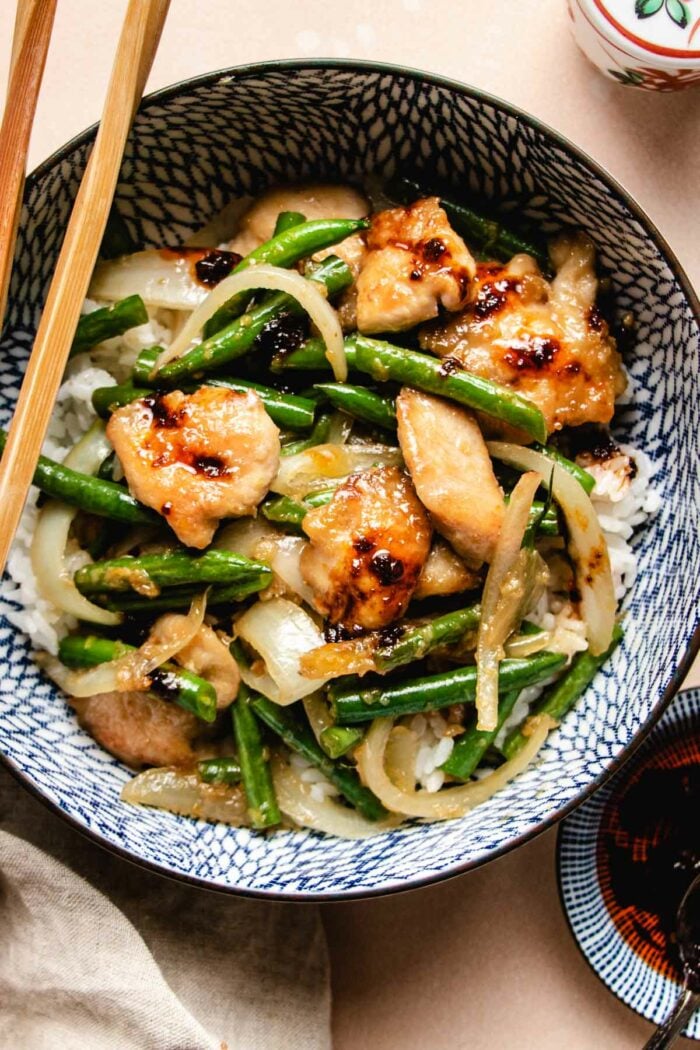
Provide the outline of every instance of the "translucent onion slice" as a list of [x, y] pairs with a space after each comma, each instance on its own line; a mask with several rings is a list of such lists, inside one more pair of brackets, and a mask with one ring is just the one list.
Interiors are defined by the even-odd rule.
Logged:
[[231, 274], [218, 284], [192, 314], [170, 346], [157, 359], [155, 369], [160, 369], [171, 360], [184, 354], [199, 336], [205, 324], [216, 311], [233, 296], [244, 291], [268, 290], [281, 291], [293, 297], [306, 312], [317, 329], [326, 347], [326, 355], [337, 381], [345, 381], [348, 373], [342, 330], [336, 313], [325, 297], [323, 286], [312, 280], [304, 278], [296, 271], [261, 263], [239, 272]]
[[128, 652], [115, 660], [103, 663], [91, 668], [76, 670], [69, 669], [57, 659], [46, 654], [39, 654], [37, 661], [64, 692], [77, 698], [94, 696], [102, 693], [143, 689], [146, 684], [144, 680], [150, 673], [175, 655], [189, 643], [199, 630], [202, 624], [206, 607], [206, 594], [195, 597], [186, 616], [168, 614], [156, 621], [149, 636], [140, 648]]
[[320, 742], [320, 737], [323, 730], [330, 727], [334, 724], [328, 703], [324, 698], [321, 692], [307, 697], [303, 701], [304, 709], [317, 742]]
[[415, 771], [418, 748], [418, 735], [405, 725], [394, 725], [388, 737], [385, 755], [385, 769], [391, 781], [402, 791], [411, 793], [415, 791], [416, 778]]
[[[500, 533], [486, 578], [481, 604], [482, 608], [476, 651], [477, 683], [476, 697], [477, 729], [481, 731], [494, 731], [498, 721], [498, 697], [499, 665], [504, 656], [505, 641], [515, 625], [514, 620], [526, 596], [521, 593], [529, 552], [520, 550], [534, 496], [542, 480], [540, 473], [532, 472], [522, 476], [515, 487], [506, 508]], [[516, 579], [512, 571], [520, 568]], [[506, 589], [507, 580], [512, 586]]]
[[[365, 739], [356, 751], [359, 770], [363, 781], [377, 796], [387, 809], [395, 813], [431, 820], [453, 819], [463, 816], [488, 799], [515, 777], [526, 769], [543, 744], [550, 729], [556, 727], [556, 723], [546, 715], [533, 717], [530, 721], [528, 741], [515, 757], [478, 781], [432, 793], [424, 790], [412, 791], [403, 790], [392, 781], [385, 769], [385, 754], [394, 721], [389, 718], [375, 718]], [[403, 771], [407, 779], [410, 771]], [[399, 778], [393, 769], [393, 776]]]
[[349, 839], [358, 839], [373, 836], [386, 831], [392, 826], [392, 822], [369, 822], [355, 811], [328, 797], [321, 800], [313, 797], [311, 784], [304, 782], [297, 771], [279, 755], [274, 755], [272, 762], [273, 781], [279, 806], [283, 814], [299, 826]]
[[281, 458], [278, 472], [270, 487], [273, 492], [299, 498], [316, 489], [328, 487], [328, 479], [343, 478], [351, 474], [367, 470], [374, 466], [402, 465], [403, 460], [399, 449], [381, 445], [343, 445], [323, 444], [290, 456]]
[[262, 519], [245, 518], [235, 521], [221, 529], [217, 536], [214, 544], [216, 548], [235, 552], [247, 557], [263, 561], [269, 565], [275, 575], [289, 592], [299, 595], [304, 601], [313, 606], [313, 591], [304, 580], [301, 573], [300, 562], [301, 556], [308, 543], [304, 538], [283, 533]]
[[523, 658], [534, 654], [548, 648], [553, 638], [553, 632], [545, 630], [543, 630], [536, 634], [520, 635], [513, 635], [507, 642], [505, 648], [507, 656], [511, 658]]
[[325, 684], [326, 679], [308, 679], [300, 673], [300, 660], [303, 655], [323, 643], [322, 633], [310, 615], [299, 606], [283, 598], [256, 602], [235, 623], [236, 634], [255, 650], [265, 663], [265, 672], [259, 671], [255, 668], [241, 667], [241, 676], [248, 686], [284, 707], [315, 692]]
[[194, 277], [191, 255], [186, 252], [178, 253], [177, 249], [142, 251], [97, 264], [89, 288], [88, 297], [98, 300], [115, 301], [137, 293], [148, 307], [187, 311], [192, 311], [206, 299], [209, 290]]
[[149, 769], [137, 775], [124, 786], [121, 793], [121, 800], [126, 803], [150, 806], [166, 810], [172, 813], [212, 822], [218, 821], [235, 826], [249, 825], [245, 792], [238, 786], [210, 785], [202, 782], [197, 774], [167, 767]]
[[[40, 593], [58, 609], [85, 621], [111, 626], [121, 622], [122, 616], [104, 609], [91, 602], [79, 592], [73, 581], [73, 572], [66, 566], [66, 548], [71, 524], [77, 513], [77, 509], [57, 500], [49, 500], [40, 510], [36, 524], [30, 552], [33, 570]], [[104, 424], [98, 420], [68, 454], [64, 460], [66, 466], [86, 474], [95, 474], [101, 463], [113, 449], [106, 436]]]
[[603, 653], [610, 644], [615, 621], [616, 603], [608, 548], [592, 502], [578, 481], [548, 458], [532, 449], [504, 442], [488, 442], [490, 455], [521, 470], [536, 470], [542, 475], [544, 486], [549, 487], [551, 477], [553, 495], [563, 511], [570, 537], [569, 552], [576, 569], [577, 586], [580, 593], [583, 616], [586, 623], [590, 651], [594, 656]]

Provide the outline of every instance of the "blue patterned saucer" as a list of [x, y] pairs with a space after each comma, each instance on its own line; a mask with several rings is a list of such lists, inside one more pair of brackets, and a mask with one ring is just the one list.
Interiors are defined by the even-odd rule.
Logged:
[[[667, 835], [660, 834], [655, 809], [679, 812], [679, 801], [692, 776], [696, 785], [700, 777], [700, 687], [679, 694], [629, 763], [591, 799], [562, 824], [558, 840], [558, 880], [563, 905], [574, 939], [592, 968], [614, 994], [649, 1021], [658, 1024], [668, 1015], [680, 992], [680, 975], [677, 963], [669, 956], [666, 928], [673, 929], [677, 897], [667, 889], [669, 875], [680, 890], [693, 878], [683, 866], [678, 874], [677, 847], [669, 848]], [[700, 1041], [700, 1011], [695, 1013], [684, 1034]], [[660, 920], [650, 903], [665, 900], [665, 914]], [[675, 870], [668, 862], [676, 856]]]
[[[635, 540], [640, 575], [626, 600], [626, 640], [542, 751], [535, 765], [476, 811], [458, 821], [410, 826], [358, 841], [343, 841], [308, 832], [261, 835], [124, 805], [118, 795], [130, 772], [83, 733], [59, 692], [38, 672], [27, 638], [0, 619], [0, 750], [9, 768], [47, 804], [106, 847], [155, 871], [214, 889], [275, 899], [322, 900], [366, 896], [423, 885], [458, 874], [505, 853], [562, 817], [600, 785], [638, 743], [679, 687], [699, 642], [697, 590], [700, 577], [700, 535], [692, 486], [697, 483], [700, 396], [699, 379], [700, 307], [684, 273], [658, 231], [622, 187], [570, 142], [504, 102], [438, 76], [379, 64], [322, 60], [282, 62], [227, 70], [182, 83], [143, 100], [127, 145], [116, 195], [117, 207], [135, 241], [144, 246], [178, 245], [235, 196], [259, 192], [272, 183], [314, 178], [359, 180], [368, 173], [411, 176], [427, 184], [449, 186], [457, 199], [471, 193], [488, 199], [506, 215], [515, 210], [549, 230], [568, 223], [586, 230], [598, 247], [602, 267], [611, 274], [619, 313], [634, 312], [640, 346], [627, 365], [640, 394], [616, 419], [616, 435], [650, 454], [664, 498], [660, 512]], [[28, 179], [11, 290], [8, 322], [0, 343], [0, 425], [9, 419], [67, 219], [95, 134], [92, 128], [62, 148]]]

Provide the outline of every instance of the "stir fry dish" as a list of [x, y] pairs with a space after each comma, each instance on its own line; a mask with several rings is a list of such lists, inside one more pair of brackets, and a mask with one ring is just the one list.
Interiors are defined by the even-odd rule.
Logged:
[[351, 838], [373, 835], [411, 819], [442, 820], [464, 816], [525, 770], [622, 639], [617, 606], [634, 579], [635, 556], [629, 537], [658, 503], [645, 453], [616, 444], [608, 428], [627, 381], [615, 340], [609, 297], [600, 294], [594, 246], [585, 234], [567, 229], [545, 244], [403, 179], [387, 185], [369, 179], [367, 186], [309, 185], [281, 187], [231, 204], [186, 245], [110, 256], [108, 243], [95, 272], [33, 490], [12, 554], [1, 609], [34, 639], [40, 664], [66, 695], [84, 729], [133, 771], [121, 794], [124, 802], [259, 830], [305, 828]]

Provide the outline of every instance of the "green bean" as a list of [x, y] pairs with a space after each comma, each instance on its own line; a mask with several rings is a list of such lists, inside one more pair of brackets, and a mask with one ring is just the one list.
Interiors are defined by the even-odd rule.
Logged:
[[325, 394], [328, 399], [334, 407], [361, 421], [390, 430], [395, 430], [397, 425], [395, 408], [393, 399], [384, 397], [366, 388], [345, 383], [327, 383], [325, 384], [315, 384], [315, 389]]
[[303, 501], [297, 501], [287, 496], [275, 496], [269, 497], [261, 504], [260, 509], [263, 515], [267, 520], [292, 527], [294, 531], [301, 531], [300, 526], [308, 510], [329, 503], [336, 489], [331, 488], [308, 494]]
[[577, 479], [586, 492], [589, 496], [595, 485], [595, 478], [586, 470], [564, 456], [555, 448], [551, 446], [542, 445], [536, 443], [531, 447], [536, 451], [545, 456]]
[[[385, 342], [358, 335], [351, 335], [345, 342], [348, 366], [372, 376], [375, 381], [394, 381], [444, 397], [508, 423], [541, 441], [546, 440], [547, 430], [543, 415], [534, 403], [516, 393], [510, 387], [504, 387], [464, 370], [450, 358], [441, 360]], [[329, 367], [319, 340], [310, 340], [307, 345], [283, 357], [278, 356], [273, 363], [276, 370], [295, 369], [323, 369]]]
[[[161, 520], [158, 515], [135, 500], [123, 486], [73, 470], [44, 456], [40, 456], [33, 477], [33, 484], [47, 495], [95, 515], [133, 524], [160, 524]], [[0, 454], [4, 449], [8, 434], [0, 429]]]
[[114, 468], [116, 461], [116, 453], [113, 451], [107, 455], [100, 465], [95, 476], [102, 480], [113, 481]]
[[[253, 349], [256, 340], [269, 322], [283, 314], [304, 315], [304, 311], [295, 298], [283, 292], [274, 292], [264, 298], [262, 302], [186, 353], [165, 365], [153, 376], [153, 347], [139, 355], [132, 375], [136, 382], [170, 386], [179, 384], [184, 378], [219, 369]], [[348, 266], [335, 256], [327, 257], [307, 278], [323, 286], [330, 297], [352, 284], [352, 274]], [[150, 369], [146, 370], [146, 362], [150, 362]]]
[[101, 308], [81, 317], [78, 323], [69, 356], [73, 356], [86, 351], [106, 340], [123, 334], [127, 331], [148, 321], [148, 314], [144, 303], [140, 296], [135, 294], [116, 302], [110, 306]]
[[[215, 689], [211, 683], [170, 661], [167, 661], [147, 676], [149, 695], [174, 702], [206, 722], [213, 722], [216, 716], [217, 700]], [[87, 668], [111, 661], [134, 651], [134, 647], [125, 643], [93, 635], [70, 635], [63, 638], [59, 644], [58, 657], [69, 668]]]
[[519, 690], [512, 690], [500, 696], [498, 708], [498, 720], [496, 729], [492, 731], [480, 731], [474, 725], [457, 738], [450, 756], [440, 768], [445, 772], [458, 779], [465, 781], [470, 779], [494, 741], [503, 724], [510, 715], [519, 694]]
[[253, 827], [260, 829], [275, 826], [281, 822], [281, 815], [277, 802], [269, 762], [262, 741], [259, 724], [253, 712], [251, 699], [254, 696], [241, 681], [237, 698], [232, 706], [232, 714], [234, 734], [248, 806], [248, 811]]
[[[441, 205], [455, 230], [467, 239], [469, 246], [473, 243], [479, 246], [484, 252], [504, 261], [510, 260], [514, 254], [526, 253], [534, 257], [544, 272], [549, 272], [550, 266], [548, 255], [545, 249], [538, 244], [529, 241], [497, 220], [488, 218], [464, 205], [455, 203], [439, 195], [441, 200]], [[423, 187], [410, 179], [400, 178], [391, 182], [387, 188], [390, 195], [394, 195], [404, 204], [429, 195]]]
[[[198, 587], [179, 587], [168, 590], [159, 596], [150, 598], [134, 594], [128, 594], [122, 597], [120, 593], [97, 594], [92, 596], [93, 601], [107, 608], [111, 611], [128, 613], [134, 615], [151, 615], [155, 612], [166, 611], [182, 608], [188, 608], [195, 597], [202, 592], [202, 586]], [[211, 587], [208, 592], [207, 604], [208, 608], [228, 605], [240, 602], [251, 595], [259, 592], [269, 585], [270, 579], [268, 572], [257, 575], [236, 583]]]
[[306, 222], [306, 218], [302, 213], [294, 211], [283, 211], [278, 214], [273, 233], [274, 238], [275, 237], [285, 232]]
[[[300, 260], [331, 246], [368, 227], [369, 223], [365, 220], [339, 219], [317, 219], [291, 226], [291, 219], [285, 219], [286, 229], [275, 234], [271, 239], [252, 251], [233, 269], [233, 273], [241, 272], [256, 264], [265, 263], [281, 267], [290, 267]], [[206, 340], [228, 326], [236, 318], [240, 316], [248, 304], [253, 293], [248, 290], [235, 295], [214, 313], [205, 326], [203, 334]]]
[[122, 384], [96, 388], [92, 395], [92, 404], [95, 411], [101, 418], [107, 418], [118, 408], [137, 400], [153, 394], [152, 389], [136, 387], [130, 380]]
[[[611, 655], [623, 637], [622, 627], [616, 623], [610, 647], [603, 653], [595, 657], [588, 651], [581, 652], [576, 655], [567, 671], [538, 701], [532, 713], [536, 715], [545, 714], [559, 722], [572, 707], [593, 679], [598, 671]], [[509, 760], [523, 747], [527, 739], [527, 718], [520, 726], [514, 728], [508, 735], [503, 746], [503, 752]]]
[[309, 436], [283, 445], [281, 452], [282, 456], [290, 456], [309, 449], [326, 442], [329, 435], [333, 416], [331, 413], [322, 413], [318, 418]]
[[200, 778], [206, 783], [217, 785], [234, 785], [240, 783], [242, 776], [240, 763], [234, 757], [220, 757], [202, 760], [197, 763], [197, 772]]
[[322, 772], [336, 787], [346, 799], [366, 818], [373, 821], [380, 819], [386, 815], [384, 808], [374, 794], [367, 788], [362, 785], [355, 770], [349, 766], [334, 762], [320, 747], [308, 725], [304, 723], [290, 707], [282, 707], [257, 694], [252, 702], [253, 710], [284, 742], [292, 750], [302, 755]]
[[405, 627], [396, 640], [389, 640], [380, 644], [374, 653], [374, 661], [378, 671], [385, 673], [399, 666], [421, 659], [431, 650], [441, 644], [452, 644], [458, 642], [468, 632], [476, 630], [479, 624], [481, 611], [480, 604], [474, 604], [465, 608], [456, 610], [437, 617], [425, 623]]
[[268, 566], [262, 562], [251, 560], [234, 552], [212, 549], [198, 555], [182, 550], [136, 556], [129, 555], [118, 558], [95, 562], [78, 569], [74, 575], [74, 582], [79, 591], [84, 594], [127, 591], [133, 590], [146, 595], [162, 588], [189, 584], [214, 583], [218, 584], [239, 583], [253, 578], [266, 577], [269, 584], [272, 574]]
[[364, 730], [353, 727], [329, 726], [320, 732], [320, 742], [322, 747], [332, 760], [338, 759], [358, 745], [364, 737]]
[[[456, 703], [474, 702], [476, 692], [476, 667], [470, 665], [439, 674], [389, 683], [374, 680], [369, 685], [359, 678], [356, 685], [349, 685], [347, 681], [331, 685], [329, 691], [334, 721], [341, 725], [361, 723], [382, 716], [397, 717], [441, 708]], [[523, 659], [505, 659], [499, 665], [499, 683], [501, 690], [521, 689], [544, 679], [562, 667], [566, 658], [559, 654], [544, 651]]]

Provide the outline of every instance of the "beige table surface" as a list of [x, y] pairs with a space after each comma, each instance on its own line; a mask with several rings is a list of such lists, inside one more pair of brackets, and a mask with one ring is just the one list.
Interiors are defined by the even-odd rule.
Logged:
[[[149, 85], [151, 89], [227, 65], [282, 57], [339, 56], [385, 60], [434, 71], [466, 81], [515, 103], [562, 131], [609, 169], [636, 196], [674, 248], [694, 284], [700, 287], [700, 240], [698, 233], [700, 153], [700, 89], [678, 96], [652, 96], [609, 84], [585, 62], [568, 35], [565, 0], [265, 0], [174, 0]], [[641, 1047], [651, 1028], [605, 991], [572, 944], [558, 901], [553, 869], [555, 833], [550, 833], [487, 868], [435, 888], [380, 900], [324, 908], [334, 970], [335, 1040], [338, 1050], [624, 1050]], [[59, 0], [55, 32], [47, 67], [30, 156], [32, 166], [99, 116], [124, 0]], [[0, 0], [0, 84], [4, 85], [12, 22], [12, 0]], [[700, 683], [700, 666], [696, 663], [688, 684]]]

